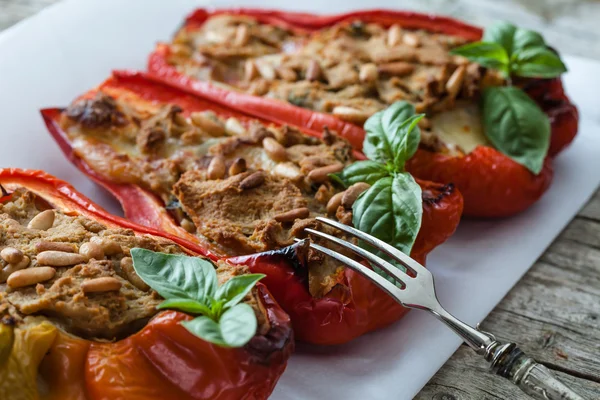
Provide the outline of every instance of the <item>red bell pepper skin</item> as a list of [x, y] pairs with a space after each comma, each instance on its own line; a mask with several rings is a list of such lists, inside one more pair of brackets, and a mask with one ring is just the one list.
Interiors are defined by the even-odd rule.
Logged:
[[[552, 177], [552, 169], [547, 160], [541, 173], [536, 176], [528, 170], [492, 148], [481, 146], [466, 157], [448, 157], [423, 149], [418, 151], [406, 168], [415, 176], [430, 181], [454, 183], [465, 198], [464, 215], [474, 217], [506, 217], [524, 210], [537, 201], [550, 185]], [[359, 127], [328, 114], [310, 111], [281, 101], [253, 96], [216, 87], [208, 82], [199, 81], [181, 73], [173, 66], [168, 63], [169, 47], [160, 43], [147, 61], [150, 73], [173, 85], [191, 92], [207, 95], [215, 101], [226, 101], [236, 107], [254, 115], [303, 128], [319, 131], [325, 126], [335, 129], [348, 139], [357, 149], [361, 149], [365, 132]], [[197, 9], [187, 17], [183, 28], [197, 29], [209, 18], [221, 14], [242, 15], [252, 17], [263, 23], [271, 24], [297, 32], [309, 32], [326, 28], [338, 23], [358, 19], [387, 26], [398, 24], [409, 29], [419, 29], [459, 36], [472, 41], [479, 40], [483, 32], [480, 28], [449, 18], [410, 12], [383, 10], [360, 11], [328, 16], [270, 10], [236, 8], [216, 10]], [[529, 79], [524, 82], [524, 89], [540, 106], [550, 118], [552, 131], [551, 142], [548, 155], [553, 158], [575, 138], [578, 126], [578, 111], [564, 93], [560, 78], [550, 79]]]
[[[260, 255], [260, 262], [252, 262], [249, 266], [252, 272], [266, 273], [267, 277], [263, 280], [285, 311], [291, 315], [296, 339], [312, 343], [329, 345], [344, 343], [365, 333], [392, 323], [406, 313], [406, 309], [397, 304], [371, 282], [349, 270], [345, 271], [342, 290], [332, 290], [325, 298], [316, 299], [309, 294], [307, 281], [294, 270], [295, 261], [285, 260], [274, 262], [268, 257]], [[160, 202], [154, 195], [140, 188], [122, 188], [129, 185], [116, 185], [87, 166], [84, 161], [74, 154], [67, 136], [59, 126], [60, 109], [45, 109], [42, 113], [47, 126], [67, 156], [85, 173], [110, 190], [122, 204], [127, 217], [134, 221], [141, 220], [136, 208], [145, 209], [141, 222], [175, 235], [199, 242], [195, 236], [188, 233], [169, 216]], [[418, 180], [424, 194], [422, 225], [411, 255], [424, 262], [427, 253], [447, 239], [455, 230], [459, 222], [463, 205], [461, 194], [453, 186]], [[150, 101], [161, 103], [176, 103], [187, 113], [211, 109], [217, 113], [235, 117], [241, 120], [249, 118], [245, 114], [216, 105], [206, 98], [192, 96], [174, 87], [166, 85], [141, 73], [118, 71], [98, 88], [100, 89], [130, 91]], [[317, 135], [314, 131], [307, 131], [306, 134]], [[356, 157], [365, 157], [358, 153]], [[205, 249], [204, 254], [211, 254]]]
[[[138, 400], [165, 399], [267, 399], [286, 366], [287, 360], [293, 349], [293, 334], [289, 317], [274, 300], [264, 285], [259, 283], [256, 289], [270, 325], [268, 332], [256, 336], [243, 348], [223, 348], [207, 342], [190, 333], [178, 323], [192, 317], [172, 310], [160, 312], [141, 330], [125, 339], [115, 342], [95, 342], [77, 338], [60, 331], [42, 362], [39, 371], [40, 377], [48, 386], [48, 392], [44, 394], [43, 399], [113, 400], [118, 399]], [[11, 169], [0, 169], [0, 183], [7, 191], [21, 186], [35, 193], [55, 208], [71, 215], [82, 215], [111, 227], [127, 228], [141, 234], [148, 234], [173, 240], [192, 256], [202, 253], [203, 249], [178, 237], [130, 222], [122, 218], [111, 215], [74, 189], [71, 185], [42, 171]], [[2, 198], [8, 201], [9, 195]]]

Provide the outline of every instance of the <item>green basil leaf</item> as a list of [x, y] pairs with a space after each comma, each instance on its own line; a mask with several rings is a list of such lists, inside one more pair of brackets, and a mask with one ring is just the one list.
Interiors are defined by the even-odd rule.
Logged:
[[512, 48], [511, 55], [525, 50], [532, 47], [537, 47], [546, 48], [545, 42], [542, 36], [537, 32], [525, 29], [517, 28], [514, 34], [513, 39], [513, 44]]
[[393, 176], [383, 178], [379, 180], [366, 191], [361, 194], [353, 206], [353, 223], [356, 228], [372, 235], [390, 244], [406, 254], [410, 254], [413, 245], [420, 229], [423, 209], [421, 188], [409, 173], [400, 173]]
[[363, 145], [363, 152], [370, 159], [384, 164], [388, 162], [400, 163], [402, 169], [404, 164], [416, 151], [418, 147], [420, 139], [420, 130], [416, 124], [422, 117], [422, 115], [415, 116], [415, 109], [413, 105], [405, 101], [401, 101], [393, 104], [384, 110], [374, 114], [367, 120], [364, 126], [366, 133], [365, 139]]
[[483, 42], [487, 42], [496, 43], [502, 46], [502, 48], [506, 51], [507, 57], [511, 55], [513, 51], [513, 45], [515, 33], [517, 30], [516, 26], [506, 22], [501, 21], [493, 24], [485, 29], [482, 39]]
[[516, 53], [511, 67], [514, 74], [520, 76], [526, 77], [551, 78], [558, 76], [568, 70], [557, 54], [551, 50], [545, 47], [530, 47], [520, 52]]
[[249, 305], [242, 303], [234, 306], [223, 313], [219, 322], [221, 335], [224, 341], [228, 346], [235, 347], [240, 347], [249, 342], [256, 333], [257, 329], [257, 319], [253, 309]]
[[130, 251], [135, 271], [144, 282], [166, 299], [175, 298], [186, 298], [206, 303], [206, 299], [213, 297], [217, 289], [217, 277], [215, 269], [211, 262], [203, 258], [160, 253], [140, 248], [135, 248]]
[[549, 119], [534, 101], [524, 92], [520, 89], [515, 87], [491, 87], [484, 90], [483, 95], [483, 118], [485, 133], [492, 143], [498, 150], [529, 169], [532, 173], [537, 174], [541, 171], [549, 146], [551, 129]]
[[358, 182], [365, 182], [372, 185], [377, 181], [382, 178], [389, 175], [389, 172], [385, 165], [375, 161], [367, 160], [355, 162], [346, 167], [338, 176], [342, 181], [346, 187]]
[[201, 314], [206, 316], [213, 317], [212, 312], [210, 307], [198, 301], [185, 298], [171, 298], [160, 303], [157, 307], [157, 309], [176, 309], [187, 313], [194, 314]]
[[267, 275], [261, 274], [247, 274], [232, 277], [217, 289], [215, 296], [215, 299], [220, 300], [224, 302], [224, 308], [229, 308], [234, 306], [240, 302], [250, 291], [260, 279], [264, 278]]
[[509, 55], [502, 45], [494, 42], [474, 42], [461, 46], [450, 51], [450, 54], [462, 56], [485, 67], [507, 72], [510, 59], [509, 60]]
[[208, 342], [216, 344], [223, 347], [231, 347], [226, 342], [222, 335], [222, 333], [219, 324], [208, 317], [202, 316], [189, 321], [184, 321], [180, 323], [190, 332], [194, 335]]

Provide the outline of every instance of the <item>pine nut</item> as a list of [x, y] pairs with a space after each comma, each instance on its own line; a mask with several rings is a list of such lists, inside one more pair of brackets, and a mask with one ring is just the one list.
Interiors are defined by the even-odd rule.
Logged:
[[259, 71], [257, 67], [255, 62], [251, 60], [247, 60], [245, 63], [244, 68], [244, 80], [249, 82], [250, 81], [254, 80], [255, 78], [259, 76]]
[[12, 273], [7, 279], [7, 283], [10, 288], [17, 288], [29, 286], [33, 285], [50, 280], [55, 276], [56, 272], [55, 268], [47, 267], [35, 267], [37, 268], [32, 268], [20, 270]]
[[446, 84], [446, 88], [451, 98], [455, 98], [462, 86], [463, 81], [466, 73], [466, 66], [459, 66], [453, 73], [448, 80]]
[[403, 43], [408, 46], [413, 47], [419, 47], [420, 43], [420, 41], [419, 36], [414, 33], [405, 33], [402, 38]]
[[263, 139], [262, 145], [265, 151], [270, 158], [275, 161], [280, 162], [287, 160], [287, 152], [285, 148], [275, 139], [271, 137], [267, 137]]
[[9, 263], [7, 267], [9, 267], [14, 271], [20, 270], [25, 268], [29, 265], [30, 261], [30, 259], [27, 255], [23, 255], [23, 258], [19, 261], [15, 263]]
[[398, 77], [405, 76], [411, 74], [414, 70], [414, 65], [409, 63], [401, 62], [394, 62], [390, 63], [387, 63], [379, 65], [378, 70], [380, 73], [395, 76], [400, 76]]
[[28, 225], [28, 228], [42, 230], [46, 230], [52, 227], [55, 218], [55, 214], [54, 210], [45, 210], [32, 218]]
[[343, 106], [337, 106], [333, 109], [332, 113], [339, 118], [346, 121], [361, 125], [369, 118], [369, 114], [351, 107]]
[[73, 243], [41, 241], [35, 244], [36, 254], [44, 251], [51, 250], [66, 252], [70, 252], [73, 253], [78, 252], [77, 245]]
[[376, 65], [372, 63], [369, 63], [362, 65], [359, 72], [359, 78], [361, 82], [375, 82], [378, 78], [378, 70]]
[[329, 179], [328, 175], [334, 173], [340, 172], [344, 167], [344, 165], [340, 163], [337, 163], [329, 165], [323, 167], [317, 168], [309, 172], [308, 177], [311, 180], [315, 182], [321, 183]]
[[151, 288], [138, 276], [133, 267], [133, 262], [131, 257], [124, 257], [120, 262], [121, 269], [124, 271], [127, 278], [134, 286], [143, 291], [147, 291]]
[[341, 203], [344, 192], [340, 192], [335, 194], [335, 195], [331, 197], [326, 206], [327, 213], [330, 214], [335, 214], [337, 210]]
[[387, 44], [390, 48], [391, 47], [395, 46], [400, 43], [401, 38], [402, 34], [402, 31], [399, 25], [394, 24], [390, 27], [388, 31]]
[[419, 128], [427, 130], [432, 128], [431, 120], [425, 117], [418, 122], [418, 124]]
[[12, 247], [6, 247], [0, 251], [0, 257], [5, 261], [10, 264], [17, 264], [23, 259], [24, 255], [20, 250]]
[[183, 218], [180, 222], [180, 226], [185, 230], [190, 233], [192, 233], [196, 232], [196, 227], [192, 221], [186, 218]]
[[218, 179], [222, 179], [225, 175], [226, 169], [225, 163], [223, 157], [218, 155], [212, 158], [209, 164], [207, 172], [208, 178], [212, 180]]
[[102, 277], [91, 279], [86, 281], [81, 284], [81, 288], [84, 293], [94, 293], [112, 291], [117, 291], [121, 289], [122, 285], [121, 281], [113, 277]]
[[289, 82], [293, 82], [297, 80], [297, 75], [295, 71], [293, 69], [284, 67], [278, 67], [276, 71], [278, 76], [282, 79]]
[[178, 125], [183, 127], [187, 127], [189, 125], [187, 120], [185, 116], [180, 112], [178, 112], [173, 115], [173, 121]]
[[190, 114], [192, 123], [197, 126], [210, 135], [216, 137], [224, 136], [226, 133], [225, 128], [222, 123], [212, 118], [205, 112], [194, 112]]
[[229, 168], [228, 172], [230, 176], [232, 176], [245, 172], [247, 168], [246, 160], [244, 158], [238, 157], [232, 163]]
[[170, 52], [174, 55], [182, 57], [189, 57], [192, 55], [192, 51], [188, 46], [180, 44], [172, 44], [170, 47]]
[[364, 182], [359, 182], [350, 186], [347, 190], [343, 192], [343, 195], [341, 199], [341, 204], [344, 208], [349, 209], [353, 206], [359, 195], [365, 191], [370, 188], [370, 185]]
[[70, 266], [82, 263], [86, 261], [84, 256], [80, 254], [70, 253], [65, 252], [48, 250], [40, 253], [37, 256], [37, 260], [38, 264], [42, 265], [46, 265], [54, 267], [59, 267]]
[[225, 126], [225, 130], [227, 134], [232, 135], [245, 135], [247, 132], [245, 128], [240, 122], [239, 120], [233, 117], [231, 117], [226, 120]]
[[309, 81], [313, 81], [318, 80], [321, 78], [322, 74], [322, 70], [319, 63], [315, 60], [311, 60], [308, 65], [305, 75], [305, 79]]
[[93, 259], [100, 260], [104, 259], [104, 252], [102, 248], [98, 243], [91, 242], [87, 242], [82, 244], [78, 252], [87, 260]]
[[276, 75], [275, 70], [273, 66], [265, 62], [264, 62], [260, 64], [257, 64], [257, 66], [259, 73], [265, 80], [269, 81], [273, 81], [276, 77]]
[[249, 42], [250, 36], [249, 29], [247, 25], [239, 25], [236, 29], [235, 37], [233, 43], [235, 47], [240, 47], [244, 46]]
[[239, 185], [240, 189], [245, 190], [252, 189], [257, 187], [263, 184], [265, 179], [265, 175], [263, 171], [256, 171], [245, 178], [241, 181]]
[[122, 249], [120, 245], [114, 241], [110, 239], [97, 236], [95, 236], [90, 239], [90, 242], [99, 244], [104, 251], [105, 255], [109, 256], [118, 254], [122, 252]]
[[288, 179], [294, 181], [298, 180], [303, 177], [300, 169], [294, 163], [290, 162], [286, 162], [282, 163], [279, 163], [274, 167], [272, 171], [274, 175]]
[[279, 222], [291, 222], [297, 219], [302, 219], [308, 217], [310, 213], [309, 209], [305, 207], [302, 207], [278, 214], [274, 216], [274, 219]]

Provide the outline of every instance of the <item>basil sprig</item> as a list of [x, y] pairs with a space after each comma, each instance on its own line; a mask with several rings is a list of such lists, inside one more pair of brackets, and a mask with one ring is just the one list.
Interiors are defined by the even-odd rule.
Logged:
[[262, 274], [250, 274], [235, 276], [219, 286], [215, 269], [210, 261], [196, 257], [159, 253], [140, 248], [133, 248], [131, 252], [134, 268], [141, 279], [165, 299], [157, 308], [162, 309], [176, 309], [187, 313], [200, 315], [192, 320], [182, 322], [183, 326], [193, 334], [209, 342], [225, 347], [242, 347], [255, 335], [257, 328], [256, 315], [250, 306], [241, 302], [259, 280], [266, 276]]
[[507, 79], [509, 87], [491, 87], [484, 89], [482, 99], [483, 122], [485, 134], [499, 151], [526, 167], [534, 174], [540, 174], [549, 147], [551, 130], [548, 117], [530, 97], [520, 89], [511, 86], [511, 76], [542, 78], [553, 78], [567, 71], [566, 67], [558, 55], [547, 46], [542, 36], [536, 32], [520, 28], [505, 22], [501, 22], [486, 29], [481, 41], [468, 44], [452, 50], [451, 54], [462, 56], [485, 67], [500, 71]]
[[[357, 229], [370, 234], [392, 245], [406, 254], [410, 253], [421, 225], [422, 213], [422, 196], [421, 189], [412, 176], [405, 171], [405, 163], [417, 150], [420, 140], [420, 131], [417, 124], [424, 115], [415, 115], [415, 108], [409, 103], [403, 101], [395, 103], [386, 109], [371, 116], [365, 123], [366, 136], [363, 145], [363, 152], [370, 160], [354, 162], [336, 176], [346, 187], [358, 182], [370, 183], [371, 187], [360, 195], [353, 206], [353, 224]], [[389, 259], [384, 253], [375, 250], [365, 243], [361, 243], [362, 246]], [[385, 276], [387, 275], [376, 268], [377, 272]], [[399, 264], [395, 264], [398, 268], [405, 269]]]

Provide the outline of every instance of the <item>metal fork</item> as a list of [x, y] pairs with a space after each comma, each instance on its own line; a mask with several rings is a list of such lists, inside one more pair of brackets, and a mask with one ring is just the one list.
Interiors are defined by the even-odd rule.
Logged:
[[326, 218], [319, 217], [315, 218], [325, 224], [338, 229], [365, 242], [388, 255], [411, 271], [409, 275], [387, 261], [358, 246], [331, 235], [312, 229], [304, 229], [315, 236], [334, 243], [351, 251], [387, 273], [401, 288], [362, 264], [344, 255], [310, 241], [310, 247], [339, 261], [369, 279], [404, 306], [428, 311], [445, 324], [464, 340], [476, 353], [482, 355], [490, 363], [492, 372], [508, 379], [533, 398], [543, 400], [583, 400], [583, 398], [561, 382], [545, 367], [523, 353], [515, 343], [500, 343], [492, 334], [473, 327], [461, 321], [446, 311], [440, 304], [436, 296], [433, 274], [420, 264], [392, 246], [370, 235], [348, 226]]

